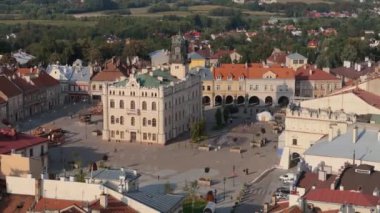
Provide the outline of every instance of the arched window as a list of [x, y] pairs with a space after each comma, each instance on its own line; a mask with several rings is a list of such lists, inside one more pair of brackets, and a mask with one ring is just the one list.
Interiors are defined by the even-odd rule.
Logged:
[[120, 124], [123, 125], [124, 123], [124, 117], [122, 115], [120, 118]]
[[132, 100], [130, 104], [130, 109], [135, 109], [135, 102]]
[[110, 101], [110, 108], [115, 108], [115, 102], [112, 98]]
[[114, 124], [115, 122], [115, 117], [113, 116], [111, 116], [111, 124]]
[[131, 126], [135, 126], [135, 118], [133, 116], [131, 119]]
[[156, 119], [154, 117], [152, 120], [152, 126], [155, 127], [156, 127]]
[[124, 109], [124, 101], [122, 100], [120, 100], [119, 104], [119, 108]]
[[156, 102], [152, 102], [152, 111], [156, 111]]
[[147, 104], [144, 100], [142, 103], [142, 110], [147, 110]]
[[146, 118], [143, 118], [143, 126], [146, 126]]

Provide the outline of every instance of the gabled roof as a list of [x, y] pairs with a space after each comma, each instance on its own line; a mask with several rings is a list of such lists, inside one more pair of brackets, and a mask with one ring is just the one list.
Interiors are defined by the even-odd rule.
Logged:
[[360, 78], [360, 76], [364, 76], [375, 71], [376, 68], [379, 64], [379, 62], [375, 63], [371, 63], [365, 62], [364, 63], [360, 63], [360, 66], [361, 70], [355, 69], [355, 64], [354, 66], [346, 67], [343, 66], [331, 69], [330, 72], [333, 74], [345, 77], [345, 78], [353, 80]]
[[295, 76], [296, 80], [338, 80], [338, 78], [331, 74], [319, 69], [314, 66], [310, 65], [306, 65], [297, 69]]
[[303, 172], [300, 177], [297, 186], [298, 187], [304, 188], [306, 191], [310, 190], [313, 186], [317, 189], [325, 188], [326, 189], [330, 189], [331, 184], [335, 181], [336, 175], [327, 175], [327, 177], [325, 181], [320, 181], [318, 178], [318, 173], [307, 172]]
[[330, 203], [343, 204], [347, 203], [351, 204], [355, 206], [359, 206], [372, 207], [377, 205], [380, 200], [380, 198], [375, 196], [363, 194], [358, 192], [334, 190], [326, 189], [313, 189], [315, 190], [311, 190], [303, 197], [308, 201], [314, 201]]
[[298, 53], [294, 53], [287, 55], [287, 58], [294, 60], [306, 60], [307, 58], [302, 55]]
[[120, 58], [113, 57], [113, 58], [105, 62], [105, 66], [103, 70], [95, 75], [92, 79], [92, 81], [114, 81], [121, 77], [128, 77], [130, 73], [130, 69], [128, 67], [126, 63], [122, 62]]
[[[22, 133], [17, 133], [17, 136], [14, 138], [9, 137], [2, 134], [0, 134], [0, 154], [7, 154], [11, 153], [12, 149], [18, 151], [16, 150], [20, 150], [40, 144], [49, 142], [48, 141], [48, 139], [24, 134]], [[0, 129], [0, 131], [10, 131], [6, 128], [2, 128], [4, 129]]]
[[267, 63], [280, 64], [278, 65], [284, 64], [286, 63], [286, 59], [287, 53], [285, 51], [281, 51], [277, 49], [275, 49], [272, 53], [267, 59]]
[[149, 54], [150, 57], [155, 57], [156, 55], [163, 54], [167, 53], [167, 50], [161, 49], [162, 50], [157, 50], [150, 53]]
[[22, 90], [15, 85], [12, 81], [8, 79], [9, 78], [3, 75], [0, 75], [0, 90], [3, 94], [9, 98], [22, 94]]
[[[353, 166], [346, 168], [342, 174], [341, 178], [340, 185], [344, 187], [344, 190], [359, 190], [359, 187], [362, 192], [362, 193], [372, 195], [375, 189], [376, 189], [380, 190], [380, 171], [376, 171], [370, 168], [364, 168], [370, 166], [362, 164], [358, 166]], [[358, 173], [354, 170], [357, 170], [355, 169], [368, 170], [372, 172], [370, 174], [366, 174]]]

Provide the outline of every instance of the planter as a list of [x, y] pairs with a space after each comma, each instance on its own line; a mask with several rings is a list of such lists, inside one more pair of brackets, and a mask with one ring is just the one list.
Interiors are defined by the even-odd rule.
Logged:
[[234, 148], [230, 148], [230, 152], [237, 153], [242, 153], [242, 149], [239, 147], [232, 147]]
[[198, 150], [206, 151], [210, 151], [211, 149], [211, 147], [207, 146], [200, 146], [199, 145]]
[[212, 184], [212, 180], [211, 179], [203, 178], [199, 178], [197, 182], [198, 182], [199, 185], [207, 186], [211, 186]]

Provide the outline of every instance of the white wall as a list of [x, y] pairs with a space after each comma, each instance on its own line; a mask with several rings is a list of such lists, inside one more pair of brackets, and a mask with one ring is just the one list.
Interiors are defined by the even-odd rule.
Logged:
[[6, 185], [7, 193], [11, 194], [30, 195], [34, 196], [36, 193], [35, 187], [36, 185], [36, 180], [33, 178], [16, 177], [12, 176], [6, 176]]
[[73, 200], [92, 201], [98, 199], [103, 190], [101, 186], [97, 184], [93, 184], [77, 182], [62, 181], [56, 180], [43, 180], [43, 189], [42, 193], [43, 197], [48, 198], [60, 199], [67, 200]]

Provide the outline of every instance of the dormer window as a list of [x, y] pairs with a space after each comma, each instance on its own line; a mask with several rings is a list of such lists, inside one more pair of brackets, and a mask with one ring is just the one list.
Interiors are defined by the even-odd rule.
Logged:
[[228, 80], [232, 80], [232, 76], [228, 76], [227, 79]]
[[244, 76], [240, 76], [239, 79], [240, 80], [244, 80], [245, 77]]
[[217, 77], [217, 80], [221, 80], [222, 78], [221, 74], [220, 76], [219, 74]]

